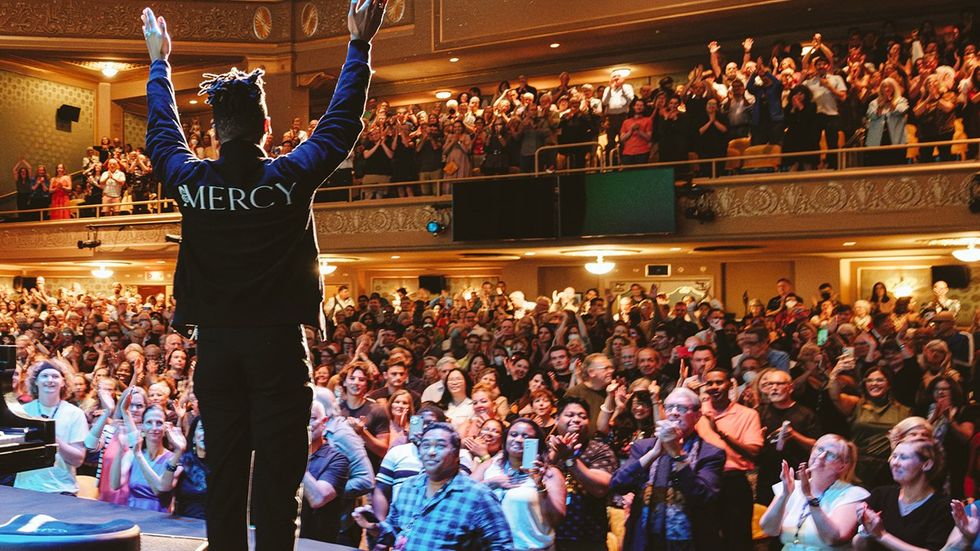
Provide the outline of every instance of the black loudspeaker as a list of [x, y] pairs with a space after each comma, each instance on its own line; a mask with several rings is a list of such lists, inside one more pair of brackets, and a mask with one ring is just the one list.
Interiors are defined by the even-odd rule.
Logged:
[[80, 107], [70, 105], [66, 104], [62, 104], [57, 110], [56, 116], [59, 121], [70, 122], [78, 122], [80, 114]]
[[944, 265], [940, 266], [932, 266], [931, 269], [932, 280], [933, 284], [937, 281], [941, 280], [946, 282], [951, 289], [964, 289], [969, 287], [971, 278], [970, 267], [963, 265]]
[[420, 289], [425, 289], [434, 294], [439, 294], [442, 290], [446, 289], [446, 280], [445, 276], [435, 275], [420, 275], [418, 279], [418, 285]]

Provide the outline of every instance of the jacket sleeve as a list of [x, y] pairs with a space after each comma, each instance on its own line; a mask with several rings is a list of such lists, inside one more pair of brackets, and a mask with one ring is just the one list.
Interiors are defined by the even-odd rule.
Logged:
[[148, 109], [146, 143], [147, 151], [153, 165], [154, 171], [165, 187], [165, 194], [170, 197], [176, 197], [176, 189], [178, 185], [188, 179], [202, 164], [188, 147], [180, 125], [173, 87], [170, 76], [171, 70], [169, 63], [163, 59], [152, 61], [147, 87], [147, 101]]
[[639, 441], [634, 443], [631, 447], [630, 456], [624, 464], [614, 473], [610, 482], [610, 493], [615, 494], [625, 494], [631, 492], [641, 492], [645, 483], [649, 476], [649, 469], [644, 469], [640, 463], [640, 458], [652, 448], [654, 440], [652, 439], [648, 441]]
[[278, 169], [291, 176], [310, 193], [335, 170], [337, 166], [347, 158], [363, 128], [362, 116], [364, 112], [367, 90], [370, 79], [370, 43], [360, 40], [352, 40], [349, 45], [346, 61], [339, 78], [327, 112], [320, 120], [310, 137], [289, 154], [275, 160], [274, 164]]

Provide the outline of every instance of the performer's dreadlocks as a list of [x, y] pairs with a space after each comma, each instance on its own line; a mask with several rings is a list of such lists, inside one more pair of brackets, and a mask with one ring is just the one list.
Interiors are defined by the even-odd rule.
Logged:
[[248, 74], [233, 67], [229, 72], [222, 74], [203, 74], [206, 80], [200, 83], [198, 95], [207, 95], [206, 102], [213, 107], [215, 129], [219, 138], [224, 143], [238, 138], [258, 142], [263, 133], [267, 112], [262, 69], [256, 69]]

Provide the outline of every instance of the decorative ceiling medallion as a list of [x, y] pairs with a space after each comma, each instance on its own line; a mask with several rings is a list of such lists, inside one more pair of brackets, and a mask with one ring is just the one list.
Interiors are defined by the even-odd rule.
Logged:
[[398, 23], [403, 19], [406, 8], [406, 0], [389, 0], [386, 11], [386, 17], [390, 23]]
[[267, 40], [271, 34], [273, 25], [271, 12], [266, 6], [260, 6], [255, 11], [253, 17], [253, 32], [256, 37], [261, 40]]
[[304, 6], [301, 12], [301, 28], [305, 36], [311, 37], [316, 33], [318, 26], [318, 9], [312, 2], [308, 2]]

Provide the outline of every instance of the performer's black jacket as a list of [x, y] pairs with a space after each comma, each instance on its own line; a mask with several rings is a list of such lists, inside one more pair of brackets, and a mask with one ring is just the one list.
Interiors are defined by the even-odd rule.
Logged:
[[249, 327], [282, 326], [305, 324], [322, 328], [322, 284], [319, 273], [317, 237], [312, 208], [313, 192], [348, 155], [363, 127], [362, 119], [370, 74], [368, 42], [352, 40], [330, 106], [310, 137], [289, 154], [271, 160], [258, 145], [241, 141], [222, 142], [219, 160], [198, 160], [189, 148], [180, 128], [168, 61], [153, 61], [147, 86], [148, 109], [147, 150], [158, 178], [164, 183], [166, 195], [178, 202], [182, 217], [182, 237], [174, 281], [174, 294], [177, 304], [173, 322], [178, 326]]

